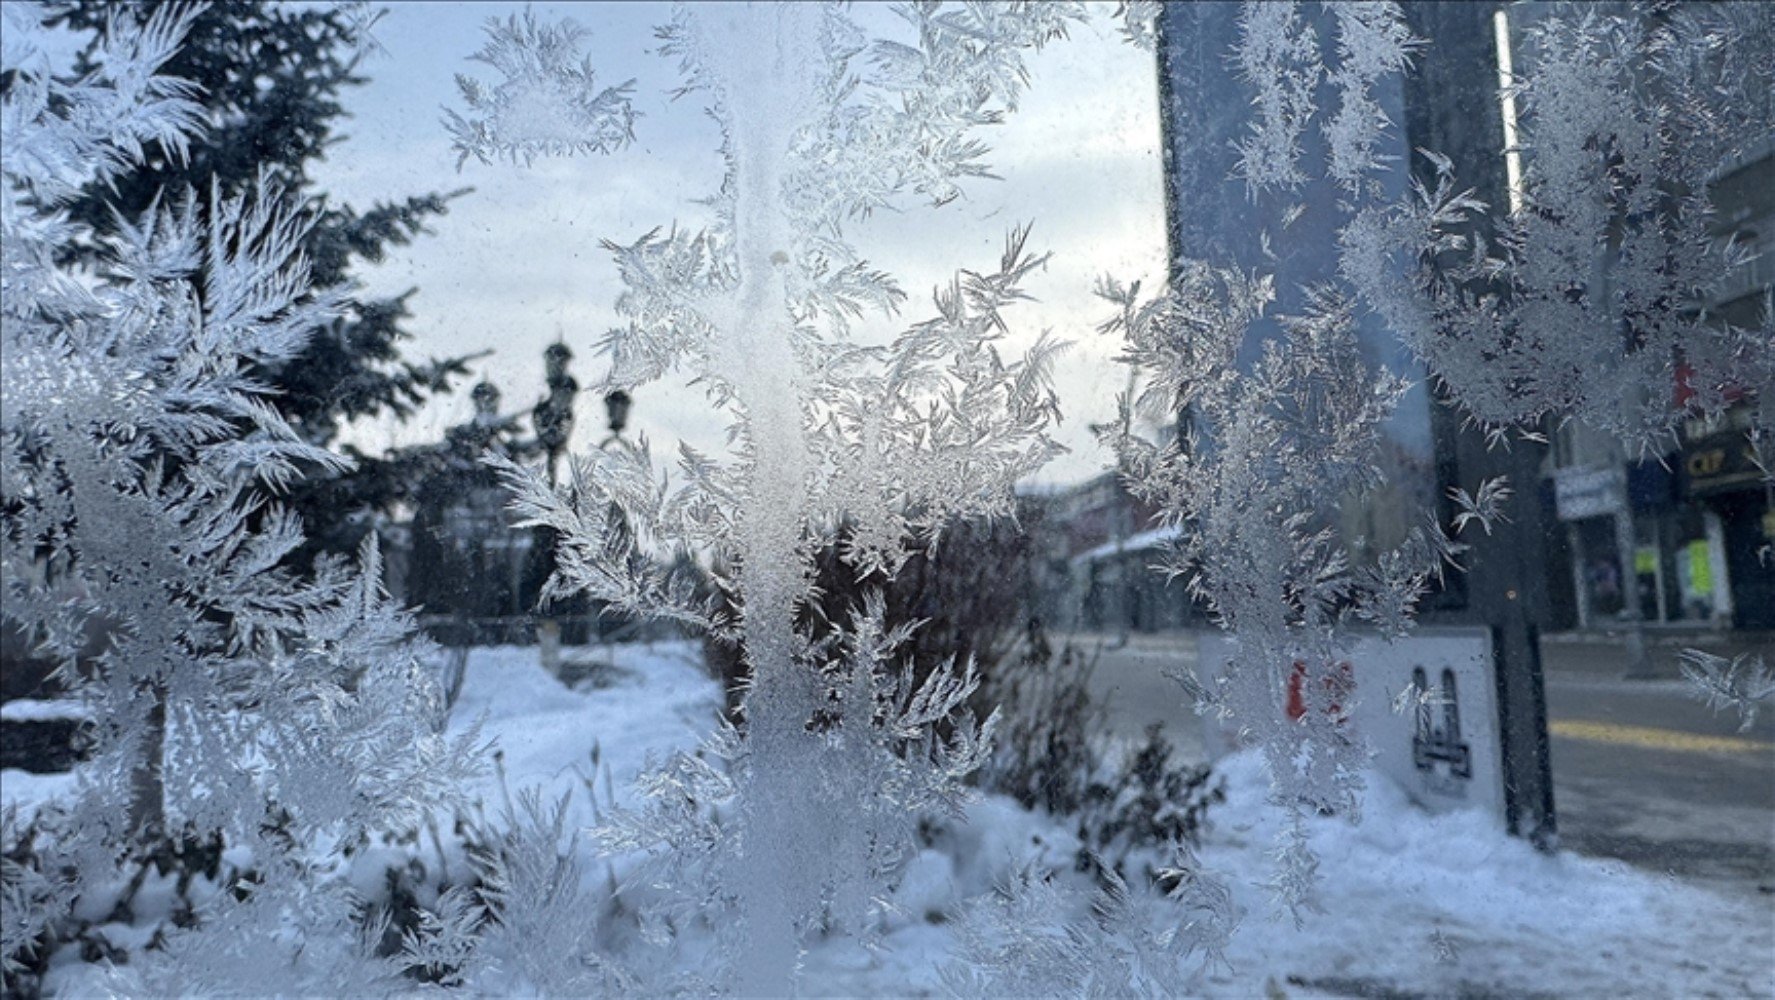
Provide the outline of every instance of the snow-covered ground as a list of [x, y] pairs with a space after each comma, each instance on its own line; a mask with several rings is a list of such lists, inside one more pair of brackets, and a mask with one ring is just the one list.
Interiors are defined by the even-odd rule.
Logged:
[[1271, 919], [1258, 883], [1266, 876], [1264, 852], [1278, 831], [1278, 812], [1262, 803], [1262, 766], [1248, 753], [1222, 762], [1230, 801], [1210, 814], [1213, 825], [1202, 859], [1230, 876], [1247, 917], [1231, 952], [1236, 975], [1210, 983], [1210, 994], [1250, 996], [1261, 981], [1306, 982], [1330, 994], [1385, 995], [1384, 988], [1438, 996], [1542, 995], [1565, 996], [1743, 997], [1775, 995], [1775, 902], [1731, 896], [1607, 860], [1588, 859], [1565, 851], [1551, 857], [1503, 833], [1477, 811], [1431, 817], [1413, 806], [1381, 776], [1371, 776], [1359, 826], [1334, 817], [1311, 821], [1313, 846], [1320, 858], [1322, 914], [1310, 916], [1298, 930], [1288, 919]]
[[[691, 748], [708, 733], [724, 700], [720, 690], [704, 669], [699, 642], [679, 641], [568, 649], [565, 658], [609, 665], [595, 673], [596, 681], [571, 691], [542, 669], [536, 647], [507, 646], [475, 648], [469, 655], [463, 686], [450, 720], [453, 731], [479, 723], [485, 736], [493, 741], [510, 790], [540, 785], [546, 802], [572, 791], [570, 819], [585, 827], [593, 824], [595, 807], [587, 783], [595, 784], [598, 802], [607, 803], [611, 794], [623, 805], [634, 804], [629, 788], [649, 757]], [[498, 768], [483, 774], [480, 792], [491, 813], [500, 799]]]
[[56, 799], [71, 797], [74, 793], [76, 778], [74, 772], [39, 774], [17, 769], [8, 768], [0, 771], [0, 803], [9, 808], [14, 806], [18, 808], [20, 822], [28, 822], [40, 804]]
[[[1478, 812], [1433, 817], [1414, 808], [1380, 776], [1372, 777], [1360, 825], [1333, 816], [1310, 821], [1313, 845], [1321, 860], [1320, 914], [1309, 914], [1301, 927], [1274, 913], [1265, 888], [1282, 814], [1266, 802], [1267, 783], [1255, 755], [1242, 754], [1221, 762], [1229, 800], [1209, 812], [1211, 828], [1200, 855], [1204, 864], [1231, 883], [1244, 917], [1230, 953], [1234, 968], [1203, 980], [1199, 991], [1214, 996], [1390, 995], [1775, 996], [1775, 901], [1734, 898], [1613, 862], [1542, 853], [1504, 834]], [[628, 673], [607, 689], [575, 694], [560, 687], [537, 667], [534, 649], [508, 648], [475, 651], [456, 720], [461, 725], [485, 711], [488, 731], [504, 748], [508, 781], [578, 788], [596, 742], [619, 788], [640, 769], [648, 752], [690, 746], [721, 704], [720, 691], [701, 669], [694, 646], [680, 643], [618, 649], [614, 663]], [[900, 995], [936, 991], [935, 967], [951, 951], [951, 933], [925, 916], [987, 890], [1026, 861], [1040, 859], [1069, 872], [1075, 842], [1063, 824], [1025, 812], [1000, 796], [975, 803], [949, 843], [918, 857], [896, 900], [908, 913], [890, 922], [883, 953], [870, 953], [841, 938], [809, 955], [807, 987], [814, 993]]]
[[[1547, 856], [1504, 834], [1478, 813], [1431, 816], [1418, 811], [1379, 777], [1372, 778], [1360, 825], [1335, 816], [1309, 820], [1311, 841], [1320, 859], [1320, 912], [1299, 925], [1273, 912], [1265, 887], [1282, 815], [1265, 801], [1266, 783], [1256, 757], [1244, 753], [1220, 762], [1229, 800], [1211, 810], [1201, 862], [1231, 884], [1243, 918], [1229, 954], [1234, 968], [1212, 972], [1193, 991], [1210, 996], [1775, 996], [1775, 901], [1725, 895], [1672, 878], [1566, 853]], [[690, 746], [708, 730], [723, 699], [692, 642], [624, 646], [604, 653], [612, 665], [599, 688], [566, 689], [543, 671], [532, 648], [503, 647], [474, 650], [452, 728], [479, 723], [498, 747], [509, 790], [540, 784], [551, 798], [574, 791], [572, 821], [590, 826], [597, 810], [586, 783], [595, 782], [600, 802], [631, 800], [627, 787], [650, 755]], [[943, 914], [1034, 860], [1071, 879], [1075, 842], [1063, 824], [991, 795], [970, 806], [966, 824], [953, 827], [911, 863], [894, 900], [903, 911], [886, 920], [884, 950], [870, 951], [843, 937], [816, 945], [807, 960], [806, 992], [819, 995], [929, 995], [938, 991], [937, 967], [952, 954], [954, 924]], [[67, 778], [34, 778], [7, 771], [3, 799], [28, 806], [67, 787]], [[501, 797], [498, 773], [488, 773], [480, 790], [491, 814]]]

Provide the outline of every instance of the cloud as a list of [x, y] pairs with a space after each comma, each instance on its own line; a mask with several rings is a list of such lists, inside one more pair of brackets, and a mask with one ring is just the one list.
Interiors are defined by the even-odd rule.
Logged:
[[[401, 5], [377, 31], [391, 56], [368, 67], [374, 80], [346, 100], [355, 117], [349, 140], [334, 148], [316, 178], [338, 198], [354, 204], [473, 185], [428, 237], [363, 275], [373, 293], [397, 293], [416, 285], [413, 355], [498, 351], [480, 367], [502, 387], [508, 409], [525, 409], [543, 393], [541, 351], [560, 334], [574, 347], [580, 381], [589, 385], [601, 369], [588, 345], [616, 322], [617, 271], [598, 241], [631, 239], [653, 227], [707, 216], [696, 202], [719, 185], [718, 131], [692, 96], [674, 102], [665, 95], [679, 83], [674, 64], [649, 53], [652, 25], [669, 17], [664, 6], [599, 6], [595, 20], [573, 5], [538, 6], [538, 16], [573, 15], [591, 29], [590, 57], [606, 83], [637, 77], [638, 141], [633, 148], [607, 157], [539, 160], [531, 167], [469, 165], [460, 175], [435, 109], [454, 100], [453, 73], [487, 76], [489, 68], [464, 59], [481, 45], [479, 26], [487, 15], [507, 16], [508, 6]], [[1087, 425], [1111, 418], [1127, 372], [1113, 361], [1118, 346], [1093, 331], [1107, 312], [1090, 292], [1102, 273], [1157, 282], [1166, 257], [1153, 56], [1124, 45], [1108, 22], [1099, 20], [1030, 58], [1032, 86], [1006, 124], [983, 134], [998, 181], [974, 181], [963, 199], [935, 211], [914, 204], [847, 230], [871, 262], [896, 274], [911, 297], [899, 318], [870, 320], [861, 336], [882, 338], [930, 313], [929, 292], [956, 268], [993, 268], [1011, 226], [1033, 222], [1032, 245], [1054, 253], [1049, 266], [1029, 287], [1039, 301], [1020, 305], [1007, 317], [1013, 331], [1004, 348], [1018, 351], [1046, 328], [1076, 342], [1056, 378], [1066, 419], [1059, 437], [1074, 450], [1043, 475], [1052, 482], [1095, 475], [1109, 459], [1092, 441]], [[643, 388], [636, 399], [635, 424], [656, 440], [656, 452], [675, 451], [675, 439], [720, 452], [727, 420], [681, 379]], [[370, 446], [435, 440], [444, 426], [467, 419], [472, 407], [460, 396], [439, 402], [409, 426], [355, 428], [352, 437]], [[582, 398], [574, 443], [588, 447], [602, 437], [603, 409], [588, 393]]]

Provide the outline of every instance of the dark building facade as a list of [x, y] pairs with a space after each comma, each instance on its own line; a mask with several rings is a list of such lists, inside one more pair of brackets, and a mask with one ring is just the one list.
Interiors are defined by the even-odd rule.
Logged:
[[[1356, 559], [1391, 548], [1406, 528], [1431, 513], [1446, 525], [1454, 514], [1447, 492], [1503, 474], [1519, 487], [1507, 510], [1511, 522], [1474, 541], [1466, 572], [1451, 574], [1420, 615], [1425, 623], [1484, 626], [1493, 634], [1510, 828], [1551, 843], [1553, 820], [1538, 642], [1539, 632], [1556, 626], [1562, 572], [1545, 539], [1557, 536], [1548, 496], [1520, 486], [1539, 482], [1547, 450], [1530, 442], [1495, 450], [1450, 407], [1431, 403], [1427, 375], [1376, 315], [1361, 318], [1359, 335], [1366, 360], [1406, 375], [1418, 384], [1385, 428], [1384, 462], [1395, 479], [1387, 490], [1346, 502], [1335, 523]], [[1351, 217], [1350, 200], [1326, 170], [1327, 152], [1318, 117], [1300, 135], [1304, 182], [1287, 190], [1251, 191], [1237, 172], [1235, 143], [1248, 135], [1253, 91], [1231, 63], [1239, 38], [1239, 3], [1165, 4], [1160, 15], [1159, 69], [1170, 243], [1173, 262], [1191, 259], [1275, 275], [1277, 297], [1269, 316], [1300, 312], [1308, 286], [1339, 283], [1338, 233]], [[1491, 3], [1414, 3], [1404, 7], [1413, 34], [1428, 39], [1403, 77], [1382, 77], [1372, 96], [1393, 122], [1376, 151], [1392, 160], [1368, 192], [1387, 202], [1404, 197], [1411, 176], [1433, 183], [1432, 164], [1412, 151], [1432, 148], [1451, 159], [1460, 182], [1494, 205], [1507, 198], [1502, 112]], [[1336, 31], [1330, 11], [1302, 3], [1297, 12], [1315, 29], [1324, 64], [1337, 64]], [[1336, 107], [1334, 85], [1322, 78], [1312, 103], [1320, 109]], [[1253, 329], [1253, 342], [1280, 331], [1268, 316]]]
[[[1345, 508], [1338, 527], [1357, 556], [1395, 544], [1387, 529], [1416, 522], [1426, 508], [1448, 521], [1447, 488], [1507, 474], [1518, 493], [1517, 516], [1531, 519], [1508, 550], [1494, 546], [1493, 563], [1521, 561], [1505, 591], [1532, 592], [1537, 630], [1637, 628], [1762, 630], [1775, 628], [1775, 525], [1770, 484], [1750, 453], [1745, 433], [1756, 399], [1751, 385], [1723, 419], [1687, 421], [1674, 447], [1662, 454], [1629, 456], [1617, 441], [1575, 423], [1545, 427], [1548, 446], [1513, 441], [1509, 455], [1489, 454], [1483, 436], [1462, 429], [1458, 409], [1432, 404], [1422, 386], [1430, 379], [1372, 315], [1360, 331], [1368, 358], [1420, 383], [1389, 426], [1383, 462], [1392, 485]], [[1306, 285], [1337, 281], [1336, 231], [1346, 220], [1343, 192], [1325, 175], [1325, 144], [1316, 118], [1300, 136], [1304, 182], [1293, 189], [1251, 192], [1237, 172], [1236, 143], [1248, 135], [1253, 90], [1233, 65], [1241, 6], [1235, 3], [1166, 4], [1161, 17], [1160, 81], [1171, 255], [1274, 274], [1278, 296], [1272, 315], [1298, 310]], [[1374, 97], [1395, 124], [1379, 150], [1395, 164], [1377, 179], [1382, 199], [1399, 198], [1412, 174], [1433, 185], [1430, 163], [1414, 151], [1428, 148], [1449, 157], [1459, 184], [1500, 209], [1512, 203], [1499, 46], [1504, 45], [1516, 71], [1526, 70], [1525, 32], [1559, 5], [1528, 2], [1419, 2], [1402, 8], [1412, 32], [1426, 41], [1403, 77], [1379, 80]], [[1720, 169], [1713, 179], [1716, 236], [1737, 241], [1753, 258], [1706, 305], [1720, 319], [1748, 327], [1768, 322], [1761, 312], [1775, 277], [1775, 137], [1769, 137]], [[1488, 572], [1476, 563], [1475, 573], [1453, 576], [1432, 611], [1459, 611]], [[1326, 65], [1335, 65], [1335, 27], [1326, 11], [1303, 3], [1298, 14], [1315, 29]], [[1683, 395], [1680, 372], [1670, 385], [1621, 387], [1622, 393]], [[1319, 109], [1334, 108], [1339, 96], [1323, 80], [1313, 98]], [[1476, 235], [1491, 237], [1483, 217], [1475, 221]], [[1275, 332], [1259, 323], [1258, 337]]]
[[[1587, 630], [1642, 626], [1663, 631], [1759, 631], [1775, 629], [1775, 559], [1766, 555], [1775, 541], [1774, 489], [1754, 459], [1747, 434], [1759, 387], [1746, 385], [1729, 389], [1738, 401], [1715, 419], [1684, 420], [1673, 446], [1655, 455], [1629, 454], [1618, 441], [1574, 423], [1551, 432], [1553, 447], [1543, 470], [1543, 492], [1553, 495], [1561, 530], [1552, 550], [1563, 565], [1572, 599], [1567, 624]], [[1715, 211], [1710, 229], [1722, 243], [1733, 239], [1750, 257], [1704, 304], [1719, 321], [1753, 329], [1770, 321], [1762, 311], [1775, 281], [1775, 135], [1763, 135], [1712, 175], [1710, 193]], [[1510, 44], [1531, 59], [1524, 37], [1537, 21], [1561, 10], [1561, 5], [1537, 0], [1487, 5], [1495, 18], [1501, 10]], [[1686, 367], [1678, 362], [1669, 384], [1619, 387], [1625, 397], [1662, 397], [1681, 407], [1691, 394]], [[1652, 20], [1670, 15], [1667, 7], [1610, 4], [1611, 9]], [[1745, 93], [1742, 100], [1775, 102], [1772, 94]]]

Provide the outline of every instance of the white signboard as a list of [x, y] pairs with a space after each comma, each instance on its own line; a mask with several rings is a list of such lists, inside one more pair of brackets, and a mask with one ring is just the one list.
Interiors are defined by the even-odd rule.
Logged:
[[1558, 518], [1564, 522], [1615, 513], [1621, 509], [1624, 490], [1622, 472], [1617, 468], [1573, 468], [1557, 469], [1554, 475], [1556, 510]]
[[[1489, 631], [1481, 628], [1423, 628], [1394, 643], [1373, 635], [1355, 638], [1339, 668], [1353, 678], [1355, 702], [1344, 719], [1354, 738], [1367, 740], [1373, 769], [1399, 785], [1414, 802], [1433, 812], [1479, 807], [1505, 823], [1502, 750], [1496, 693], [1495, 660]], [[1200, 636], [1200, 664], [1205, 676], [1218, 676], [1225, 671], [1236, 640], [1216, 631]], [[1209, 756], [1217, 757], [1235, 748], [1234, 732], [1208, 727]], [[1278, 714], [1297, 710], [1298, 696], [1277, 707]]]

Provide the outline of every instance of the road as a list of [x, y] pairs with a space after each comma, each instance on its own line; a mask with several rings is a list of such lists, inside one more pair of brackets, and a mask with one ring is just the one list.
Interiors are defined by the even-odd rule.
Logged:
[[1764, 893], [1775, 893], [1775, 720], [1765, 713], [1748, 732], [1739, 732], [1737, 715], [1715, 714], [1690, 697], [1682, 680], [1628, 680], [1560, 669], [1558, 653], [1549, 649], [1546, 683], [1557, 811], [1562, 843], [1584, 853], [1614, 857], [1652, 870], [1758, 886]]
[[[1681, 679], [1627, 680], [1620, 677], [1620, 657], [1568, 643], [1546, 642], [1543, 651], [1557, 815], [1562, 844], [1581, 853], [1617, 858], [1647, 870], [1716, 882], [1735, 890], [1775, 895], [1775, 707], [1761, 715], [1751, 729], [1740, 733], [1737, 715], [1714, 713], [1690, 697]], [[1106, 708], [1113, 735], [1137, 739], [1149, 723], [1159, 722], [1182, 754], [1203, 755], [1202, 723], [1188, 710], [1179, 688], [1163, 676], [1164, 670], [1195, 665], [1195, 640], [1188, 634], [1074, 637], [1081, 649], [1102, 649], [1091, 687]]]

